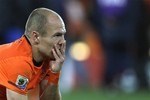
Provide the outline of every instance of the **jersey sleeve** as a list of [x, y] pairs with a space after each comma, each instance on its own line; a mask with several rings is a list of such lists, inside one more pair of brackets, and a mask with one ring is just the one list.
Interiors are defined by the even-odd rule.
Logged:
[[27, 92], [27, 87], [29, 83], [32, 76], [32, 67], [31, 69], [30, 65], [27, 60], [26, 60], [19, 58], [8, 58], [10, 59], [6, 59], [2, 61], [0, 61], [0, 84], [18, 93], [22, 94], [26, 94]]
[[56, 73], [54, 73], [49, 69], [47, 72], [47, 73], [44, 79], [49, 81], [48, 82], [50, 85], [51, 83], [54, 84], [58, 84], [59, 82], [60, 76], [60, 72]]

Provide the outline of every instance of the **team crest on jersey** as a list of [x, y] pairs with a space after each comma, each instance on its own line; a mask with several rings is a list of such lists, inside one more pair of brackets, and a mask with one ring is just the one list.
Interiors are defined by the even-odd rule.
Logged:
[[25, 76], [18, 75], [17, 81], [16, 82], [16, 86], [21, 89], [24, 90], [26, 87], [29, 81], [28, 78], [24, 77]]

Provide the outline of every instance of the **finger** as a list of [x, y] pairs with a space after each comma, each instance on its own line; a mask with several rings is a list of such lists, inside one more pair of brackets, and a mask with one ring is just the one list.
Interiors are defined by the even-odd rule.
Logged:
[[63, 48], [65, 49], [63, 49], [64, 51], [65, 54], [66, 46], [66, 41], [65, 41], [64, 46]]
[[61, 46], [61, 52], [64, 56], [65, 52], [66, 46], [66, 41], [64, 41]]
[[55, 45], [55, 50], [58, 57], [61, 58], [62, 57], [62, 53], [61, 53], [59, 48], [58, 45]]
[[54, 57], [56, 60], [59, 59], [59, 58], [54, 49], [52, 49], [52, 50]]
[[63, 55], [60, 49], [58, 49], [58, 45], [55, 47], [57, 55], [59, 58], [59, 62], [64, 62], [65, 58], [65, 57], [64, 53]]

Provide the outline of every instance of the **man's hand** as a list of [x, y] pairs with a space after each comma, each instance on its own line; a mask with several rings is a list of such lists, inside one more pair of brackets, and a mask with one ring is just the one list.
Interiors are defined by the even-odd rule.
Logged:
[[57, 72], [56, 73], [61, 71], [61, 69], [65, 59], [65, 53], [66, 45], [66, 41], [64, 41], [64, 42], [54, 46], [54, 48], [52, 50], [53, 55], [55, 59], [55, 61], [51, 61], [50, 64], [51, 68], [49, 69], [53, 72]]

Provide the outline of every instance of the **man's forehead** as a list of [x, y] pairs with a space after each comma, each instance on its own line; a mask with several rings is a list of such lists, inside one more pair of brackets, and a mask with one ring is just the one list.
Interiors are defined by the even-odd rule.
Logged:
[[62, 28], [63, 32], [66, 33], [65, 23]]
[[49, 17], [47, 25], [49, 27], [47, 28], [56, 32], [54, 33], [64, 33], [62, 34], [66, 33], [66, 31], [65, 24], [63, 20], [60, 16], [57, 16], [53, 17]]
[[66, 32], [66, 31], [65, 27], [61, 27], [56, 29], [57, 32], [55, 33], [60, 33], [65, 34]]
[[52, 24], [53, 23], [60, 23], [64, 24], [64, 22], [60, 15], [53, 13], [55, 14], [52, 14], [47, 17], [48, 19], [48, 23]]

